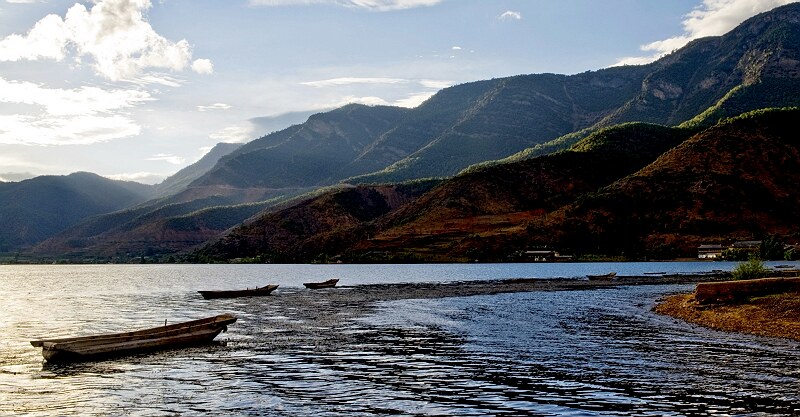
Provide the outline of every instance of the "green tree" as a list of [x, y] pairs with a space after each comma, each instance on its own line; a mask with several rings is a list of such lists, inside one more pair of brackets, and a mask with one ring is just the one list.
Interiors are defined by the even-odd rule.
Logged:
[[738, 264], [732, 272], [733, 279], [740, 280], [755, 279], [765, 277], [769, 271], [762, 260], [756, 256], [751, 256], [748, 261]]

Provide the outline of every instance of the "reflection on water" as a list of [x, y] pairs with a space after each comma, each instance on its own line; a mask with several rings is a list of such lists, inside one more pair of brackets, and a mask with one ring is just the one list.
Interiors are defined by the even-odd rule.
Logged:
[[[654, 314], [649, 309], [661, 295], [692, 288], [683, 284], [585, 290], [516, 293], [428, 299], [423, 291], [414, 292], [415, 299], [404, 299], [405, 286], [346, 287], [323, 291], [288, 288], [267, 297], [206, 301], [190, 290], [146, 293], [126, 298], [95, 289], [86, 296], [52, 297], [52, 309], [37, 309], [35, 305], [4, 305], [7, 322], [0, 327], [8, 337], [0, 343], [0, 414], [17, 415], [369, 415], [703, 415], [797, 415], [800, 411], [800, 345], [795, 342], [713, 332]], [[147, 320], [188, 319], [228, 311], [240, 317], [213, 345], [74, 365], [42, 365], [40, 353], [26, 342], [34, 329], [67, 332], [79, 325], [119, 330]]]

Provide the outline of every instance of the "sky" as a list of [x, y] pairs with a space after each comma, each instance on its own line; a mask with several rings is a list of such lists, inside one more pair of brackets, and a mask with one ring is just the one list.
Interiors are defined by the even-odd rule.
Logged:
[[112, 178], [154, 184], [197, 160], [218, 142], [246, 142], [305, 120], [309, 114], [353, 103], [415, 107], [442, 88], [467, 82], [530, 73], [572, 74], [617, 65], [648, 63], [698, 37], [721, 35], [751, 16], [797, 0], [245, 0], [0, 0], [0, 181], [17, 181], [26, 177], [88, 171]]

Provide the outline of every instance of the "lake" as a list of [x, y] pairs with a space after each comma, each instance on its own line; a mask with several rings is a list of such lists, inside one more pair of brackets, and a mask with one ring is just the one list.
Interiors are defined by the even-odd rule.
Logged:
[[[658, 275], [653, 276], [654, 285], [624, 286], [610, 288], [489, 294], [472, 296], [404, 299], [390, 284], [472, 281], [514, 278], [585, 278], [586, 274], [642, 275], [646, 273], [693, 274], [734, 268], [734, 262], [652, 262], [628, 263], [384, 265], [150, 265], [0, 266], [0, 331], [0, 415], [123, 415], [146, 416], [181, 415], [369, 416], [374, 415], [570, 415], [575, 416], [800, 415], [800, 342], [716, 332], [655, 314], [650, 309], [664, 295], [692, 290], [692, 285], [658, 284]], [[210, 345], [95, 362], [61, 365], [47, 364], [28, 340], [144, 328], [223, 313], [235, 313], [240, 319]], [[281, 287], [268, 297], [204, 301], [196, 290], [250, 288], [272, 283]], [[322, 280], [340, 277], [340, 287], [332, 290], [305, 290], [301, 282]]]

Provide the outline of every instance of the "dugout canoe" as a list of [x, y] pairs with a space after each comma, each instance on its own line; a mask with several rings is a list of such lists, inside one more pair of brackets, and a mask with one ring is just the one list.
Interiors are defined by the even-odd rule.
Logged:
[[210, 342], [220, 333], [227, 330], [227, 325], [236, 322], [237, 317], [231, 314], [223, 314], [201, 319], [129, 332], [102, 334], [78, 337], [34, 340], [30, 342], [33, 347], [42, 347], [42, 356], [49, 362], [64, 362], [81, 361], [160, 350], [191, 346]]

